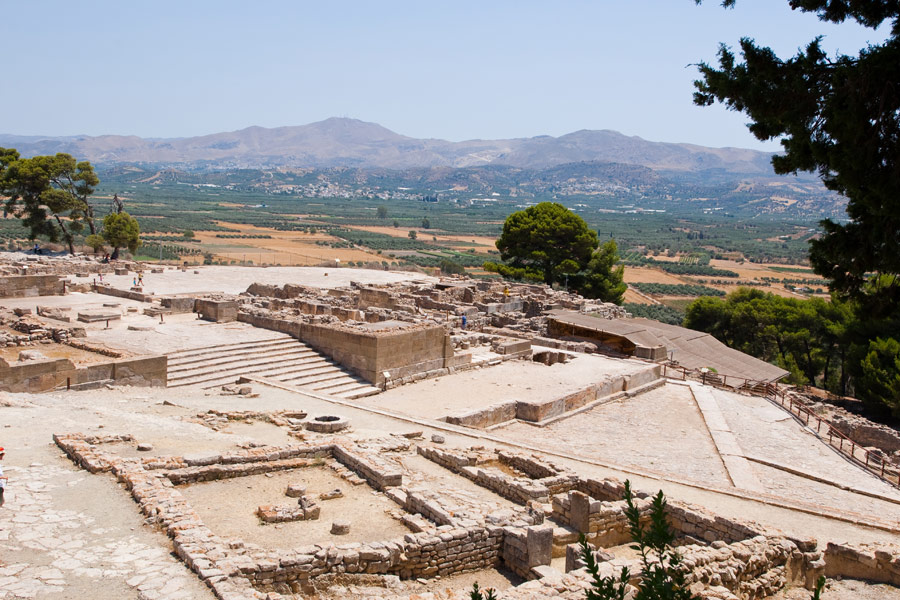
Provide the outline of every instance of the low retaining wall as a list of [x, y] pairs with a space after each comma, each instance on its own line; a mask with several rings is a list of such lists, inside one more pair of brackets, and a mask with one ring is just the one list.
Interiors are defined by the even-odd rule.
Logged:
[[102, 294], [121, 298], [125, 298], [138, 301], [152, 303], [156, 297], [151, 294], [146, 294], [139, 292], [129, 290], [125, 290], [102, 284], [94, 284], [93, 287], [95, 292]]
[[53, 359], [11, 364], [0, 358], [0, 391], [35, 393], [49, 391], [64, 385], [82, 386], [91, 383], [110, 380], [119, 385], [150, 386], [165, 387], [167, 378], [167, 358], [163, 356], [144, 357], [120, 359], [106, 363], [77, 367], [68, 359]]
[[444, 417], [443, 420], [448, 423], [473, 428], [483, 429], [491, 426], [510, 421], [515, 419], [517, 415], [517, 401], [510, 400], [504, 402], [493, 404], [484, 408], [472, 410], [461, 414]]
[[279, 319], [243, 312], [239, 312], [237, 318], [238, 321], [247, 323], [259, 328], [271, 330], [290, 335], [298, 339], [302, 339], [301, 330], [302, 322], [298, 321], [291, 321], [283, 319]]
[[[532, 501], [541, 502], [548, 502], [552, 494], [571, 490], [578, 485], [578, 477], [566, 468], [557, 466], [532, 457], [510, 452], [455, 452], [428, 446], [418, 445], [417, 452], [422, 456], [481, 485], [514, 502], [525, 505]], [[493, 459], [524, 472], [527, 477], [515, 477], [488, 465]]]
[[618, 394], [636, 389], [656, 381], [662, 382], [661, 367], [656, 364], [629, 375], [608, 377], [601, 381], [587, 386], [582, 389], [558, 398], [549, 400], [507, 401], [455, 415], [444, 417], [445, 422], [475, 428], [485, 428], [515, 419], [535, 423], [540, 423], [576, 410], [599, 400], [616, 398]]
[[[607, 501], [594, 499], [582, 492], [575, 490], [556, 495], [552, 499], [552, 508], [554, 516], [558, 521], [567, 524], [579, 533], [583, 533], [594, 544], [601, 547], [615, 546], [630, 541], [630, 536], [624, 500]], [[685, 504], [669, 501], [667, 505], [667, 514], [671, 527], [676, 534], [702, 542], [720, 541], [731, 543], [756, 537], [764, 534], [766, 530], [751, 523], [719, 518]], [[651, 504], [649, 496], [633, 500], [643, 516], [649, 515]]]
[[824, 574], [829, 577], [843, 577], [866, 580], [900, 586], [900, 547], [887, 548], [857, 547], [844, 544], [828, 543], [824, 555]]
[[352, 452], [346, 448], [336, 444], [332, 449], [333, 457], [368, 481], [373, 488], [380, 490], [390, 487], [402, 485], [402, 472], [375, 455], [361, 456]]
[[14, 275], [0, 277], [0, 298], [15, 298], [60, 295], [65, 295], [65, 283], [59, 275]]

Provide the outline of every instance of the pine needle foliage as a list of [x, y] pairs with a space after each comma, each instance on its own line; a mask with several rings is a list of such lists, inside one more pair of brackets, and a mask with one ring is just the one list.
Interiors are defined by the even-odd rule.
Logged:
[[483, 594], [477, 582], [474, 582], [472, 590], [469, 594], [470, 600], [497, 600], [494, 588], [487, 588]]
[[[673, 546], [675, 536], [666, 519], [666, 500], [662, 490], [652, 499], [649, 524], [642, 524], [640, 512], [635, 503], [630, 481], [626, 480], [624, 497], [626, 504], [625, 514], [629, 523], [629, 531], [634, 544], [630, 547], [639, 552], [641, 559], [641, 574], [633, 600], [699, 600], [689, 591], [681, 566], [681, 558]], [[585, 591], [587, 600], [624, 600], [631, 573], [624, 567], [617, 579], [611, 576], [601, 577], [590, 546], [583, 534], [579, 540], [582, 558], [592, 579], [592, 587]]]

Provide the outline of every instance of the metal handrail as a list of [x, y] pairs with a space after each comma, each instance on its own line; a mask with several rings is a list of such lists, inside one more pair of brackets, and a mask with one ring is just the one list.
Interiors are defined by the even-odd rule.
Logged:
[[[865, 449], [835, 427], [831, 422], [816, 415], [801, 402], [789, 395], [783, 386], [779, 388], [778, 383], [767, 383], [731, 376], [732, 385], [727, 384], [729, 377], [701, 371], [699, 379], [702, 384], [722, 388], [741, 389], [753, 395], [764, 397], [793, 415], [802, 423], [811, 429], [810, 422], [815, 420], [815, 431], [823, 441], [827, 438], [829, 445], [859, 466], [864, 468], [886, 482], [896, 487], [900, 487], [900, 471], [894, 468], [882, 458]], [[663, 364], [663, 377], [684, 381], [693, 374], [683, 367]], [[857, 455], [858, 449], [864, 453], [864, 460]], [[823, 425], [827, 427], [826, 433], [822, 433]]]

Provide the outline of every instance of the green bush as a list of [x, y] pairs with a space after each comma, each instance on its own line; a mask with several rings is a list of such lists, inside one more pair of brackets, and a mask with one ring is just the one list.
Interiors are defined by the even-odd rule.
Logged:
[[675, 296], [726, 296], [725, 292], [720, 290], [700, 285], [690, 284], [639, 283], [632, 283], [631, 286], [645, 293], [651, 294]]
[[681, 325], [685, 316], [685, 312], [679, 310], [665, 305], [657, 304], [648, 304], [626, 303], [621, 306], [635, 317], [642, 317], [673, 325]]
[[448, 259], [442, 259], [439, 264], [439, 267], [442, 273], [447, 274], [465, 274], [465, 268], [461, 265], [455, 262]]
[[498, 274], [507, 279], [532, 281], [533, 282], [543, 282], [544, 278], [540, 272], [526, 268], [516, 268], [500, 263], [488, 261], [483, 263], [482, 268], [486, 271]]
[[[648, 527], [641, 523], [640, 511], [635, 504], [630, 482], [626, 479], [624, 498], [626, 505], [625, 514], [628, 520], [631, 539], [636, 544], [632, 547], [640, 552], [641, 562], [641, 573], [633, 600], [696, 600], [685, 581], [680, 555], [673, 548], [675, 537], [666, 519], [666, 499], [661, 489], [652, 501]], [[619, 577], [601, 577], [592, 549], [582, 533], [579, 540], [582, 558], [591, 577], [591, 587], [586, 590], [586, 600], [625, 600], [630, 575], [628, 567], [623, 567]]]

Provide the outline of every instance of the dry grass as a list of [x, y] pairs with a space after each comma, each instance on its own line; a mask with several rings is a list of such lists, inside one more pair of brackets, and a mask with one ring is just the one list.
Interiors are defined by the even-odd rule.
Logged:
[[415, 227], [401, 227], [395, 228], [391, 226], [351, 226], [352, 229], [387, 235], [393, 237], [406, 238], [410, 230], [416, 231], [420, 239], [427, 241], [436, 236], [438, 242], [455, 242], [465, 244], [453, 248], [460, 249], [474, 248], [483, 251], [496, 248], [495, 243], [497, 238], [488, 236], [463, 235], [447, 234], [435, 229], [426, 229]]
[[221, 222], [216, 222], [234, 234], [253, 235], [267, 235], [271, 238], [217, 238], [216, 234], [222, 234], [227, 232], [203, 231], [195, 232], [196, 239], [219, 260], [251, 261], [255, 264], [277, 264], [291, 266], [304, 266], [315, 265], [334, 260], [359, 262], [382, 261], [382, 257], [374, 253], [352, 248], [334, 248], [316, 244], [316, 242], [343, 242], [339, 238], [320, 232], [312, 234], [301, 231], [282, 231], [250, 225]]
[[654, 268], [626, 266], [624, 273], [624, 279], [626, 283], [652, 283], [681, 284], [685, 283], [685, 280], [676, 276]]
[[624, 297], [624, 303], [649, 304], [655, 304], [652, 300], [633, 289], [630, 288], [625, 291]]

